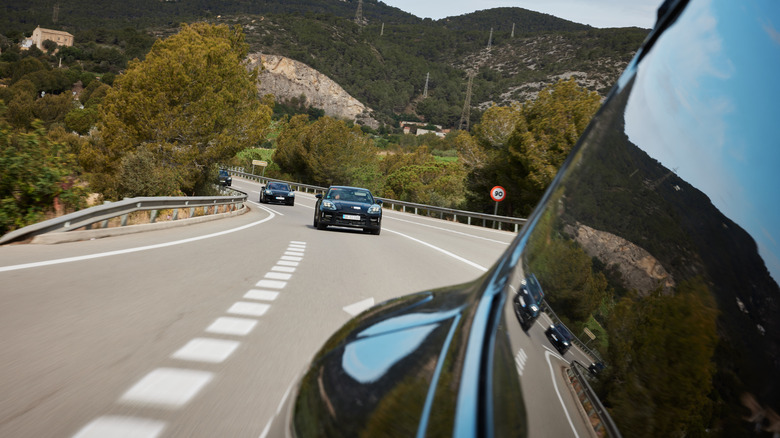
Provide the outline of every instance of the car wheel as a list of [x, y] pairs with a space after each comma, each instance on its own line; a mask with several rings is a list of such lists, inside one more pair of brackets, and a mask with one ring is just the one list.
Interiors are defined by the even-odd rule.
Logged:
[[316, 227], [318, 226], [318, 217], [316, 213], [315, 213], [313, 221], [313, 226]]
[[316, 226], [318, 230], [323, 230], [327, 228], [327, 225], [324, 224], [320, 222], [318, 222], [317, 226]]
[[381, 230], [381, 226], [380, 228], [378, 228], [371, 230], [371, 233], [375, 235], [380, 235]]

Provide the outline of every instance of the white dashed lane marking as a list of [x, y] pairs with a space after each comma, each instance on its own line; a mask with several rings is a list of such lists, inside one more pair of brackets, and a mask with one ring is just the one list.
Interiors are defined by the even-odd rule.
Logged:
[[244, 318], [228, 317], [220, 317], [212, 323], [206, 330], [209, 333], [244, 336], [250, 333], [254, 328], [258, 322], [257, 320]]
[[242, 302], [240, 301], [235, 303], [228, 309], [228, 313], [249, 316], [261, 316], [266, 313], [271, 306], [267, 304], [252, 303], [248, 302]]
[[267, 272], [264, 277], [268, 279], [283, 280], [289, 280], [292, 276], [292, 275], [288, 273], [272, 272]]
[[191, 340], [184, 346], [171, 356], [176, 359], [214, 363], [220, 363], [227, 359], [236, 349], [240, 343], [236, 341], [204, 338], [196, 338]]
[[163, 407], [177, 408], [186, 404], [207, 384], [213, 379], [213, 373], [204, 371], [170, 368], [158, 368], [148, 374], [127, 391], [119, 400], [124, 402], [159, 405]]
[[278, 292], [252, 289], [245, 294], [243, 298], [265, 301], [273, 301], [277, 298], [279, 294]]
[[280, 281], [276, 280], [264, 279], [256, 283], [256, 287], [275, 289], [281, 289], [285, 287], [287, 283], [286, 281]]
[[113, 437], [136, 438], [156, 438], [162, 433], [166, 425], [165, 422], [140, 418], [119, 416], [104, 416], [96, 419], [89, 423], [76, 434], [73, 438], [98, 438]]
[[515, 361], [518, 372], [519, 375], [522, 376], [527, 359], [527, 355], [523, 349], [520, 349], [515, 357]]
[[[174, 368], [157, 368], [145, 376], [123, 394], [117, 402], [157, 406], [162, 408], [173, 409], [182, 407], [197, 395], [214, 377], [214, 373], [205, 371]], [[157, 438], [167, 426], [166, 422], [134, 417], [112, 416], [101, 416], [84, 426], [74, 437], [79, 438], [123, 437], [128, 438]], [[274, 301], [285, 287], [303, 258], [306, 247], [306, 242], [291, 241], [283, 256], [256, 285], [259, 289], [251, 289], [244, 294], [244, 299], [270, 302]], [[214, 364], [221, 363], [228, 359], [241, 345], [240, 341], [197, 337], [193, 339], [171, 355], [173, 359]], [[259, 322], [257, 319], [224, 316], [218, 318], [204, 330], [209, 333], [224, 335], [245, 336], [251, 333]], [[271, 308], [270, 304], [254, 302], [237, 301], [226, 312], [230, 314], [257, 317], [264, 315]]]

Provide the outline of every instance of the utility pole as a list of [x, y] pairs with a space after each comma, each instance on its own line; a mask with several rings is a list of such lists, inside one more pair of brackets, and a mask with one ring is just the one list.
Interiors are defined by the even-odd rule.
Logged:
[[383, 36], [384, 30], [384, 23], [382, 23], [380, 34], [380, 36]]
[[458, 129], [468, 131], [470, 122], [470, 103], [471, 99], [473, 79], [475, 75], [474, 71], [468, 72], [468, 80], [466, 93], [466, 97], [460, 121]]
[[511, 34], [511, 38], [514, 38], [515, 34], [515, 23], [513, 23], [512, 28]]
[[427, 98], [428, 96], [429, 75], [429, 71], [426, 75], [426, 80], [423, 93], [423, 98]]
[[487, 45], [487, 49], [490, 50], [492, 42], [493, 30], [493, 28], [491, 28], [490, 33], [489, 40]]
[[56, 24], [58, 20], [59, 4], [60, 3], [58, 3], [54, 5], [53, 9], [53, 13], [52, 22]]

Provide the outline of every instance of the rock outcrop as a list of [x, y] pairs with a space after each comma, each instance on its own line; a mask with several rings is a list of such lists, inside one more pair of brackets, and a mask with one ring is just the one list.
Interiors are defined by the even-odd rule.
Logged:
[[567, 226], [565, 232], [571, 234], [589, 256], [597, 258], [607, 266], [615, 265], [622, 275], [624, 286], [629, 289], [636, 289], [643, 297], [661, 286], [664, 293], [671, 293], [675, 285], [672, 275], [648, 252], [642, 248], [616, 235], [606, 232], [597, 230], [581, 224], [575, 226]]
[[282, 101], [306, 95], [306, 101], [308, 105], [321, 109], [330, 117], [351, 120], [375, 129], [379, 128], [379, 124], [372, 116], [372, 110], [347, 93], [344, 89], [331, 79], [314, 69], [300, 62], [282, 56], [254, 53], [248, 56], [250, 68], [259, 67], [260, 71], [259, 77], [258, 90], [261, 95], [272, 94]]

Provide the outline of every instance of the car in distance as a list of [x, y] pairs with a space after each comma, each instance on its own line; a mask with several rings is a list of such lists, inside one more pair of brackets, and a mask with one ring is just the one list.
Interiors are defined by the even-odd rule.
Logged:
[[227, 170], [219, 170], [219, 174], [218, 179], [220, 185], [225, 186], [231, 186], [232, 184], [232, 178]]
[[523, 329], [526, 331], [531, 327], [538, 317], [541, 312], [541, 305], [544, 295], [543, 291], [536, 276], [533, 273], [520, 281], [519, 288], [513, 299], [515, 314]]
[[560, 354], [564, 355], [571, 346], [573, 338], [572, 334], [569, 331], [563, 324], [557, 323], [559, 324], [550, 325], [545, 332], [546, 336]]
[[287, 205], [294, 205], [295, 197], [295, 193], [287, 183], [279, 182], [269, 182], [261, 188], [259, 200], [260, 203], [283, 203]]
[[330, 226], [360, 228], [375, 235], [379, 235], [381, 231], [382, 213], [382, 201], [373, 197], [369, 189], [346, 186], [331, 186], [325, 194], [317, 194], [313, 224], [317, 229], [322, 230]]

